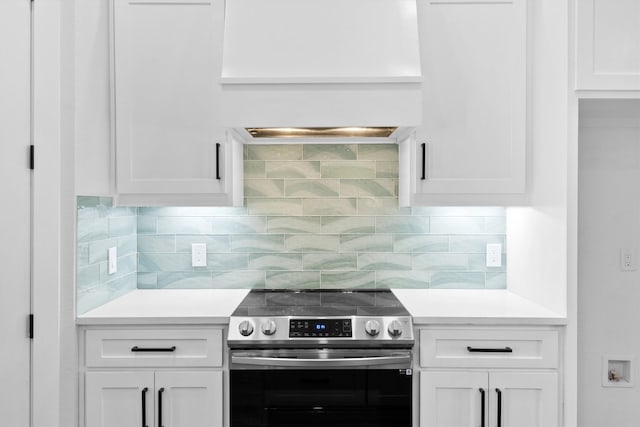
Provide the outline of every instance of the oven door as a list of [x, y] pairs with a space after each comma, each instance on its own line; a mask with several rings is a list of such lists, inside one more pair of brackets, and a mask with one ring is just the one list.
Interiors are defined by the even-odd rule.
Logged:
[[393, 350], [305, 349], [301, 350], [273, 350], [231, 351], [230, 389], [231, 395], [231, 427], [393, 427], [411, 427], [412, 405], [411, 350]]

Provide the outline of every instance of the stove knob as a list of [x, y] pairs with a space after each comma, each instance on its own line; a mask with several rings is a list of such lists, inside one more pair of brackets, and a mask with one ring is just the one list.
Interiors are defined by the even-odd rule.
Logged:
[[403, 330], [403, 326], [401, 322], [398, 320], [394, 320], [389, 324], [388, 328], [388, 332], [390, 336], [394, 337], [398, 337], [402, 334]]
[[266, 335], [273, 335], [276, 331], [277, 327], [275, 322], [272, 320], [268, 320], [264, 322], [263, 322], [261, 326], [262, 333]]
[[376, 336], [379, 334], [380, 330], [380, 323], [376, 320], [370, 320], [365, 323], [365, 330], [368, 335], [372, 336]]
[[254, 330], [253, 324], [250, 321], [246, 320], [239, 323], [239, 331], [242, 336], [248, 336], [252, 334]]

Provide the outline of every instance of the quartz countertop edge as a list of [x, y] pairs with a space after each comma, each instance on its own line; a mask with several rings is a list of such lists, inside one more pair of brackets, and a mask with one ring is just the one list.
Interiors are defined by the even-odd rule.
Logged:
[[567, 317], [532, 301], [507, 290], [485, 290], [413, 289], [393, 289], [394, 293], [412, 316], [414, 325], [450, 324], [485, 325], [515, 325], [519, 326], [552, 325], [566, 325]]
[[249, 292], [247, 289], [137, 289], [77, 317], [76, 324], [81, 325], [113, 325], [162, 324], [166, 325], [185, 324], [228, 324], [230, 315]]

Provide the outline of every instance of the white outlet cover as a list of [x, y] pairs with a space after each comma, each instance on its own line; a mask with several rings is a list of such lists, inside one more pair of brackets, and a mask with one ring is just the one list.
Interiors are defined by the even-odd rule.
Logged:
[[487, 244], [486, 249], [486, 267], [502, 267], [502, 244], [498, 243], [494, 244]]
[[112, 247], [108, 249], [108, 274], [111, 275], [116, 273], [117, 271], [117, 247]]
[[205, 267], [207, 264], [207, 247], [206, 243], [192, 243], [192, 267]]

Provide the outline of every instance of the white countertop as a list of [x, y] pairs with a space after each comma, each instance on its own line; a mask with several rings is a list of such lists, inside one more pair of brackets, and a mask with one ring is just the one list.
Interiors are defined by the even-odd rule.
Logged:
[[78, 317], [75, 323], [83, 325], [138, 324], [227, 324], [231, 314], [249, 291], [248, 289], [221, 289], [217, 290], [209, 289], [145, 289], [135, 290]]
[[394, 293], [413, 317], [414, 324], [495, 324], [528, 325], [562, 325], [567, 323], [567, 318], [540, 305], [506, 290], [456, 290], [434, 289], [393, 289]]

